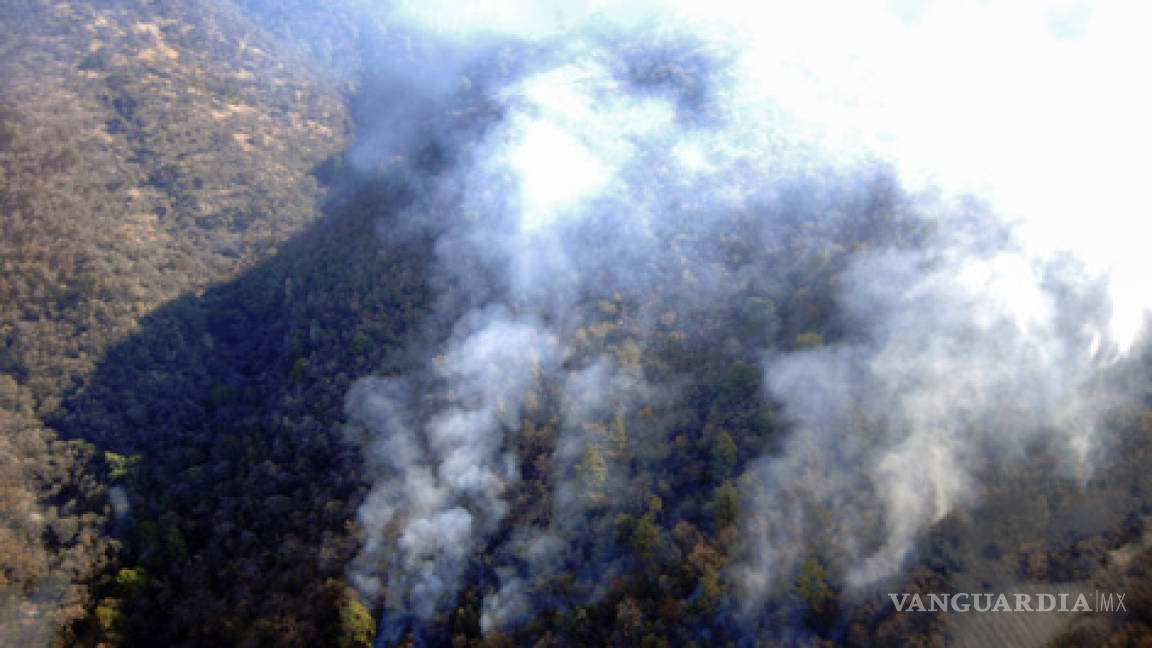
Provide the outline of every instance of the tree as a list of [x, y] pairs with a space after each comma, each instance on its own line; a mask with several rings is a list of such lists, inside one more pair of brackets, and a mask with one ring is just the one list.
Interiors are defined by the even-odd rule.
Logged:
[[704, 570], [698, 581], [698, 596], [695, 603], [699, 611], [704, 614], [708, 614], [712, 613], [724, 594], [724, 588], [717, 571], [709, 567]]
[[712, 449], [712, 469], [715, 474], [720, 477], [726, 477], [735, 465], [737, 460], [738, 449], [731, 435], [727, 432], [722, 430], [716, 435]]
[[839, 611], [836, 599], [836, 593], [829, 583], [827, 571], [819, 560], [811, 557], [803, 563], [793, 586], [793, 592], [805, 605], [805, 619], [814, 626], [826, 626], [833, 622]]
[[581, 460], [576, 466], [576, 470], [584, 481], [586, 494], [589, 499], [598, 500], [603, 497], [603, 491], [607, 478], [607, 464], [599, 444], [592, 442], [587, 442]]
[[609, 439], [611, 443], [613, 452], [617, 454], [622, 454], [627, 449], [628, 439], [626, 424], [623, 409], [618, 409], [614, 416], [610, 430]]
[[723, 528], [734, 523], [739, 513], [739, 494], [731, 480], [727, 480], [715, 489], [711, 505], [714, 523], [717, 529]]
[[114, 581], [116, 593], [121, 596], [130, 596], [148, 584], [148, 578], [144, 570], [140, 568], [129, 568], [125, 567], [120, 569], [116, 576]]
[[660, 528], [653, 520], [650, 514], [646, 514], [638, 520], [632, 530], [630, 538], [630, 545], [634, 552], [638, 554], [648, 554], [654, 551], [658, 547], [660, 540]]
[[373, 617], [361, 603], [354, 598], [348, 598], [340, 611], [340, 630], [337, 644], [338, 648], [366, 648], [371, 646], [376, 632], [376, 623]]

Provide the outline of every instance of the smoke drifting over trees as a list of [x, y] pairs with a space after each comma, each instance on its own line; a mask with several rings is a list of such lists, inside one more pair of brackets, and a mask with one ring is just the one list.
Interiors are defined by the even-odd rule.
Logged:
[[1031, 624], [1038, 645], [1066, 630], [1082, 643], [1118, 645], [1151, 632], [1152, 394], [1149, 384], [1146, 152], [1150, 150], [1147, 15], [1121, 3], [868, 1], [759, 5], [745, 2], [364, 0], [24, 0], [1, 4], [0, 191], [0, 507], [11, 513], [0, 527], [0, 643], [75, 645], [480, 646], [927, 645], [1023, 636], [989, 630], [986, 619], [897, 614], [886, 595], [1108, 587], [1129, 593], [1133, 614], [1111, 618], [1043, 618]]
[[[659, 514], [669, 527], [688, 515], [683, 492], [655, 507], [643, 501], [657, 486], [678, 430], [674, 413], [704, 370], [676, 360], [693, 347], [756, 371], [763, 404], [774, 404], [787, 435], [757, 459], [714, 449], [713, 473], [738, 482], [742, 535], [725, 572], [753, 623], [764, 601], [788, 587], [802, 561], [816, 556], [852, 589], [898, 574], [920, 536], [952, 510], [978, 503], [986, 475], [1044, 447], [1070, 479], [1086, 480], [1105, 444], [1101, 416], [1130, 402], [1142, 387], [1129, 366], [1149, 298], [1136, 288], [1147, 264], [1132, 244], [1149, 201], [1139, 193], [1132, 154], [1148, 144], [1148, 128], [1136, 106], [1148, 107], [1120, 77], [1133, 70], [1142, 41], [1115, 6], [1080, 12], [1058, 7], [909, 3], [752, 10], [738, 3], [484, 3], [400, 3], [364, 9], [388, 31], [389, 53], [361, 110], [379, 105], [380, 120], [367, 119], [353, 159], [363, 167], [404, 177], [419, 188], [412, 206], [380, 228], [386, 251], [417, 232], [434, 236], [439, 304], [409, 371], [361, 380], [348, 396], [348, 417], [362, 430], [377, 482], [359, 513], [368, 544], [352, 569], [371, 595], [383, 581], [387, 642], [449, 608], [469, 569], [480, 572], [485, 631], [522, 622], [547, 601], [532, 583], [574, 569], [588, 601], [599, 595], [594, 582], [628, 567], [608, 525], [622, 515], [630, 532]], [[542, 425], [556, 430], [549, 452], [530, 458], [516, 454]], [[549, 493], [527, 495], [523, 468], [530, 460]], [[827, 302], [809, 288], [825, 281]]]

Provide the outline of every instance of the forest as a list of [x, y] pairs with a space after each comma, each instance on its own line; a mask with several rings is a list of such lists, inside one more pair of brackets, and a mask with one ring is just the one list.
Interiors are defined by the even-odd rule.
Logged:
[[[0, 5], [0, 576], [0, 644], [15, 646], [1145, 646], [1152, 635], [1152, 406], [1140, 232], [1129, 224], [1148, 205], [1108, 132], [1066, 133], [1067, 161], [1042, 167], [1042, 183], [1022, 180], [1018, 165], [1052, 158], [1027, 129], [1033, 99], [984, 132], [929, 137], [909, 116], [941, 107], [971, 115], [969, 98], [1038, 63], [976, 59], [967, 75], [896, 100], [889, 77], [921, 73], [870, 49], [874, 39], [908, 38], [928, 61], [953, 61], [920, 38], [940, 20], [963, 32], [1026, 40], [1059, 62], [1096, 59], [1095, 39], [1132, 47], [1124, 16], [1049, 11], [1033, 29], [1024, 16], [976, 13], [860, 14], [861, 36], [826, 29], [819, 9], [746, 21], [742, 10], [644, 3], [498, 3], [487, 10], [445, 2], [322, 0], [16, 0]], [[1018, 615], [898, 612], [887, 594], [1124, 592], [1125, 611]], [[983, 193], [947, 184], [976, 168], [992, 189]], [[1037, 73], [1035, 103], [1054, 106], [1048, 77]], [[1096, 79], [1093, 70], [1069, 65], [1071, 79]], [[847, 39], [846, 69], [830, 48]], [[991, 141], [1003, 149], [962, 157]]]

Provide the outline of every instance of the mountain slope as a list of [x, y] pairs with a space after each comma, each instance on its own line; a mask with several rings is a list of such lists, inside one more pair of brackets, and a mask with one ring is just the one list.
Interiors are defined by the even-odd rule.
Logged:
[[119, 470], [118, 459], [82, 439], [64, 442], [44, 420], [60, 420], [60, 402], [84, 387], [104, 352], [139, 327], [141, 317], [169, 300], [239, 274], [317, 217], [320, 188], [308, 172], [342, 146], [346, 126], [341, 95], [296, 60], [273, 54], [277, 46], [234, 9], [193, 3], [99, 2], [64, 3], [32, 0], [0, 6], [0, 268], [0, 424], [5, 434], [0, 454], [6, 516], [0, 534], [4, 612], [0, 617], [0, 635], [8, 645], [40, 645], [65, 619], [82, 615], [89, 601], [83, 584], [102, 570], [121, 544], [107, 524], [116, 505], [108, 497], [106, 476]]

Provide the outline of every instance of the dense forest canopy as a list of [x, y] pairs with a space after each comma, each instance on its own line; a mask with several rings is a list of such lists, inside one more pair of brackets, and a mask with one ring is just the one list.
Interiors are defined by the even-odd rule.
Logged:
[[[0, 7], [0, 532], [0, 643], [7, 645], [357, 646], [1141, 645], [1152, 622], [1149, 447], [1146, 260], [1139, 226], [1149, 207], [1137, 161], [1150, 142], [1147, 100], [1131, 82], [1150, 53], [1137, 16], [1118, 6], [907, 2], [751, 7], [739, 3], [352, 1], [23, 0]], [[968, 615], [898, 612], [885, 593], [1079, 592], [1125, 592], [1124, 613]]]

